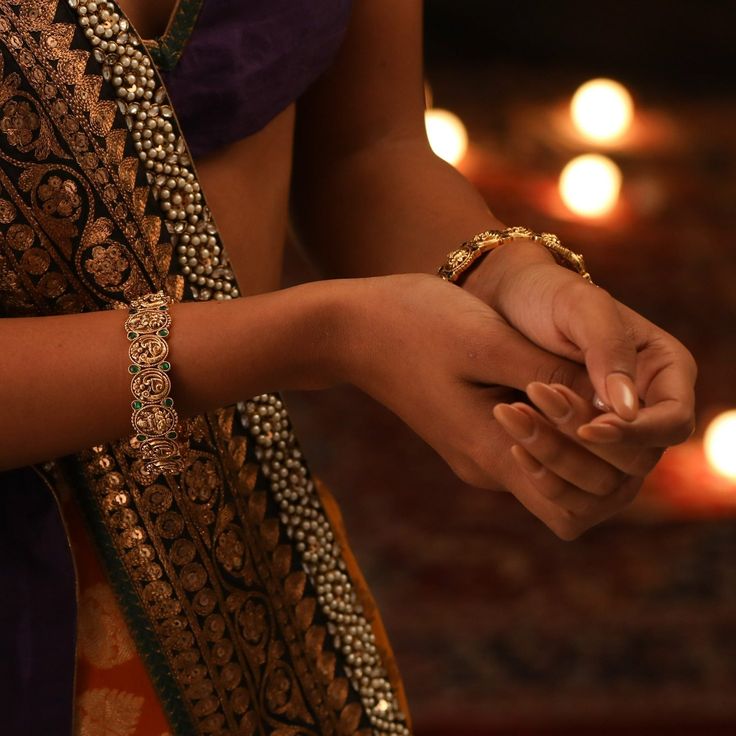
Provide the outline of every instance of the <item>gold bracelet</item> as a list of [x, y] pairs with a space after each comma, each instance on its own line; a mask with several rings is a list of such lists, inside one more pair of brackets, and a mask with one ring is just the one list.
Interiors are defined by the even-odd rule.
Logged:
[[129, 315], [125, 323], [126, 336], [131, 342], [129, 348], [132, 400], [133, 411], [131, 421], [135, 432], [130, 444], [140, 452], [145, 472], [156, 474], [171, 474], [180, 472], [183, 466], [182, 452], [178, 439], [178, 416], [170, 396], [171, 382], [168, 374], [171, 368], [168, 358], [169, 347], [167, 341], [171, 325], [169, 306], [172, 300], [162, 291], [145, 295], [132, 301], [129, 307]]
[[563, 246], [556, 235], [549, 233], [538, 234], [519, 225], [501, 230], [490, 230], [482, 232], [449, 253], [445, 262], [438, 270], [438, 274], [444, 279], [454, 283], [484, 254], [512, 240], [523, 239], [540, 243], [550, 251], [558, 264], [577, 272], [588, 282], [593, 283], [592, 279], [586, 269], [583, 256], [575, 253]]

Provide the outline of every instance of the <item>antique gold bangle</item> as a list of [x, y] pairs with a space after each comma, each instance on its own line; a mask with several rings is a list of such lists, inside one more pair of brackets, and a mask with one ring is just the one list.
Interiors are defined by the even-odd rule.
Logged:
[[592, 279], [586, 269], [583, 256], [575, 253], [563, 246], [556, 235], [544, 232], [539, 234], [520, 226], [516, 226], [500, 230], [490, 230], [477, 234], [470, 240], [465, 242], [458, 248], [449, 253], [445, 262], [438, 270], [438, 274], [444, 279], [456, 283], [462, 275], [484, 254], [510, 241], [521, 239], [537, 242], [544, 246], [551, 252], [557, 263], [580, 274], [584, 279], [592, 284]]
[[180, 472], [183, 464], [181, 448], [178, 439], [178, 416], [173, 406], [173, 400], [170, 396], [171, 386], [169, 375], [171, 364], [168, 359], [169, 348], [167, 341], [172, 321], [169, 306], [172, 300], [162, 291], [145, 295], [132, 301], [129, 307], [129, 315], [125, 323], [125, 331], [130, 343], [128, 354], [131, 362], [128, 369], [131, 376], [132, 407], [133, 411], [131, 421], [135, 432], [130, 444], [140, 452], [145, 472], [170, 474]]

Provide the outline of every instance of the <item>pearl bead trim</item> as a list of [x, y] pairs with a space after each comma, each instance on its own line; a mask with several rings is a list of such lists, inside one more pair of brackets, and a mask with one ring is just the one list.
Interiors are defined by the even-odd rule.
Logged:
[[242, 422], [257, 442], [256, 454], [281, 513], [280, 519], [301, 556], [303, 567], [316, 589], [321, 608], [328, 620], [328, 628], [336, 646], [344, 655], [346, 673], [360, 696], [376, 733], [409, 734], [404, 715], [395, 696], [378, 652], [374, 634], [364, 615], [353, 585], [348, 577], [347, 568], [321, 504], [296, 441], [287, 412], [280, 398], [273, 394], [264, 394], [238, 406]]
[[102, 77], [115, 88], [119, 106], [132, 133], [135, 148], [144, 167], [154, 196], [158, 201], [165, 217], [164, 221], [177, 253], [178, 265], [194, 298], [200, 300], [235, 298], [239, 295], [237, 284], [218, 239], [211, 214], [203, 199], [183, 138], [176, 129], [174, 114], [151, 60], [128, 22], [110, 1], [67, 0], [78, 16], [78, 21], [94, 50], [94, 57], [102, 66]]
[[[67, 0], [94, 50], [94, 57], [102, 66], [103, 78], [112, 84], [153, 193], [165, 215], [165, 223], [178, 255], [177, 263], [195, 300], [230, 299], [240, 295], [210, 212], [205, 203], [184, 140], [177, 129], [173, 111], [152, 62], [133, 29], [114, 4], [107, 1]], [[280, 519], [301, 557], [302, 564], [314, 588], [336, 648], [343, 654], [345, 671], [362, 702], [375, 734], [409, 735], [405, 717], [395, 696], [377, 648], [375, 638], [347, 573], [347, 568], [301, 453], [283, 402], [277, 394], [264, 394], [238, 405], [240, 420], [257, 444], [255, 452], [280, 510]]]

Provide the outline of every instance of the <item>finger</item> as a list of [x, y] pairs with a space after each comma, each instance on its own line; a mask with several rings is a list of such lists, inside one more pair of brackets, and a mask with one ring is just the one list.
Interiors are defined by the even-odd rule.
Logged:
[[[519, 468], [529, 477], [538, 493], [558, 506], [569, 511], [577, 517], [596, 521], [609, 507], [605, 502], [608, 496], [598, 496], [582, 490], [554, 473], [543, 465], [525, 449], [519, 445], [512, 445], [511, 454]], [[622, 485], [626, 478], [622, 478]]]
[[[695, 396], [694, 391], [695, 371], [692, 366], [692, 360], [688, 353], [680, 354], [675, 350], [652, 374], [645, 392], [646, 406], [641, 409], [635, 421], [630, 423], [622, 422], [615, 414], [609, 413], [598, 416], [588, 424], [580, 428], [579, 434], [584, 440], [591, 437], [588, 427], [612, 426], [622, 431], [625, 442], [636, 442], [644, 445], [664, 447], [680, 443], [688, 439], [695, 431]], [[646, 361], [645, 353], [642, 361]]]
[[635, 443], [624, 442], [624, 431], [611, 425], [590, 425], [582, 438], [577, 430], [582, 425], [586, 425], [599, 415], [592, 405], [566, 387], [558, 384], [550, 386], [542, 383], [532, 383], [527, 388], [527, 394], [534, 404], [557, 429], [590, 452], [626, 474], [643, 477], [651, 471], [661, 457], [662, 450]]
[[492, 328], [500, 331], [473, 353], [474, 359], [471, 369], [466, 368], [465, 377], [469, 381], [487, 384], [498, 384], [523, 391], [531, 381], [541, 381], [547, 383], [559, 383], [570, 387], [582, 396], [593, 397], [593, 388], [584, 365], [549, 352], [535, 344], [504, 322]]
[[582, 351], [591, 381], [599, 398], [614, 409], [617, 415], [630, 422], [638, 415], [638, 396], [635, 384], [637, 369], [637, 354], [635, 345], [624, 324], [613, 298], [604, 289], [592, 288], [586, 281], [576, 280], [568, 288], [559, 290], [553, 302], [553, 321], [564, 336], [575, 344]]
[[613, 492], [623, 483], [624, 473], [596, 456], [574, 441], [566, 437], [539, 417], [534, 410], [523, 404], [498, 404], [493, 411], [494, 416], [504, 429], [532, 456], [547, 469], [574, 486], [593, 495], [604, 496]]
[[542, 466], [538, 461], [519, 445], [512, 445], [511, 454], [517, 466], [525, 477], [526, 482], [515, 483], [511, 491], [524, 506], [544, 521], [562, 538], [574, 538], [587, 528], [604, 520], [623, 508], [635, 498], [642, 483], [640, 478], [626, 478], [613, 494], [605, 497], [598, 497], [582, 491]]
[[684, 409], [683, 404], [675, 401], [666, 401], [649, 408], [642, 408], [635, 422], [629, 423], [622, 422], [618, 416], [609, 413], [598, 417], [590, 423], [579, 428], [578, 435], [585, 441], [595, 441], [596, 434], [602, 427], [605, 432], [610, 427], [623, 435], [623, 442], [639, 444], [652, 447], [664, 448], [684, 442], [694, 433], [695, 427], [693, 416]]

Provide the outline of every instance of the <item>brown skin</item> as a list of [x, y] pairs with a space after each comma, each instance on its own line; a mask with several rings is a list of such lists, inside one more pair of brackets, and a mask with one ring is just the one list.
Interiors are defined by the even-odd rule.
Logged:
[[[245, 294], [273, 293], [224, 305], [176, 304], [171, 342], [177, 405], [188, 414], [273, 388], [317, 388], [349, 380], [391, 408], [439, 452], [462, 479], [481, 487], [507, 489], [560, 536], [569, 540], [629, 502], [666, 445], [684, 440], [692, 430], [695, 365], [689, 353], [672, 337], [553, 262], [547, 251], [534, 243], [513, 243], [486, 256], [460, 289], [431, 276], [449, 249], [479, 230], [501, 226], [478, 195], [456, 171], [431, 154], [423, 129], [421, 49], [421, 4], [416, 0], [356, 0], [347, 38], [332, 67], [299, 103], [296, 131], [293, 104], [257, 134], [197, 161], [200, 176]], [[20, 349], [4, 353], [6, 421], [0, 423], [0, 468], [49, 457], [126, 433], [125, 379], [99, 379], [119, 374], [125, 348], [120, 313], [0, 321], [0, 342]], [[330, 275], [354, 278], [317, 282], [295, 290], [277, 291], [289, 201], [301, 239], [317, 263]], [[121, 3], [142, 35], [151, 37], [163, 30], [171, 4], [129, 0]], [[526, 390], [542, 412], [511, 403], [515, 396], [509, 387]], [[600, 415], [589, 405], [594, 389], [615, 411]], [[65, 401], [79, 382], [86, 386], [89, 405]], [[624, 405], [626, 390], [641, 396], [643, 408]], [[289, 200], [292, 136], [295, 141], [293, 194]], [[27, 373], [28, 357], [37, 357], [44, 367]], [[42, 422], [47, 430], [42, 441], [29, 442]], [[23, 351], [25, 379], [12, 356]], [[74, 354], [86, 349], [87, 360], [81, 367]], [[200, 358], [218, 354], [218, 365]], [[563, 385], [550, 389], [533, 382]], [[563, 406], [563, 420], [553, 416]]]

